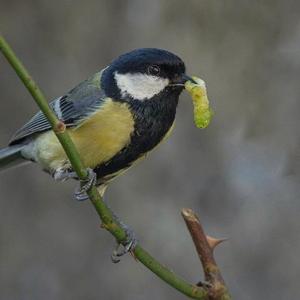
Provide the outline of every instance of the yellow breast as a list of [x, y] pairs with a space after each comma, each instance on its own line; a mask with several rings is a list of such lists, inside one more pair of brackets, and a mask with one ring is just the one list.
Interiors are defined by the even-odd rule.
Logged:
[[[102, 163], [110, 159], [130, 142], [130, 136], [134, 129], [134, 121], [131, 113], [128, 108], [127, 104], [115, 102], [109, 98], [103, 105], [78, 126], [74, 128], [67, 129], [80, 154], [82, 160], [86, 167], [93, 168]], [[52, 170], [61, 167], [66, 164], [67, 158], [54, 133], [50, 131], [40, 135], [37, 139], [36, 143], [37, 155], [37, 160], [42, 164], [44, 168]]]

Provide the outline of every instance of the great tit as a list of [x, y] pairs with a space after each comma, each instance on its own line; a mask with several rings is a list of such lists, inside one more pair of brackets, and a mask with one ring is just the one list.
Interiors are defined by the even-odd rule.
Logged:
[[[153, 48], [141, 48], [122, 55], [116, 59], [108, 66], [81, 83], [63, 96], [52, 101], [50, 105], [59, 119], [64, 122], [85, 166], [90, 170], [91, 183], [96, 184], [102, 196], [108, 183], [117, 176], [129, 168], [137, 161], [143, 157], [169, 135], [173, 127], [179, 96], [184, 88], [184, 83], [191, 78], [186, 75], [184, 62], [176, 55], [165, 50]], [[44, 170], [49, 173], [57, 180], [64, 180], [71, 177], [77, 178], [67, 158], [65, 153], [44, 114], [40, 111], [35, 115], [20, 129], [16, 133], [11, 140], [8, 147], [0, 150], [0, 170], [28, 161], [38, 162]], [[84, 188], [76, 194], [78, 199], [83, 201], [86, 197]]]

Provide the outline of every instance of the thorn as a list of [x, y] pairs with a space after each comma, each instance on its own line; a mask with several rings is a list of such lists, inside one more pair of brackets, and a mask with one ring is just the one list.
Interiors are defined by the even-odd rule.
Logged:
[[219, 239], [214, 238], [208, 235], [206, 235], [206, 238], [209, 245], [212, 251], [214, 250], [216, 246], [223, 242], [228, 240], [227, 238]]

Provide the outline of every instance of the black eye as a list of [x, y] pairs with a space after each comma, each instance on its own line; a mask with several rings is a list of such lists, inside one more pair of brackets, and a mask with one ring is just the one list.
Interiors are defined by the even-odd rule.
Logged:
[[156, 65], [150, 65], [148, 68], [148, 73], [149, 75], [153, 75], [155, 76], [159, 75], [160, 71], [160, 67]]

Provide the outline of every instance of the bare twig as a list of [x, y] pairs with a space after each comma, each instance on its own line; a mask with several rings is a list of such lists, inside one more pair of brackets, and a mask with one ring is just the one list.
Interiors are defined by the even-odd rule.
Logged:
[[209, 299], [214, 300], [227, 300], [231, 299], [228, 291], [219, 269], [214, 258], [213, 252], [215, 247], [225, 239], [216, 239], [205, 235], [203, 228], [197, 215], [190, 209], [186, 208], [182, 210], [182, 215], [193, 240], [193, 241], [202, 264], [206, 282], [199, 285], [207, 286], [208, 294]]

